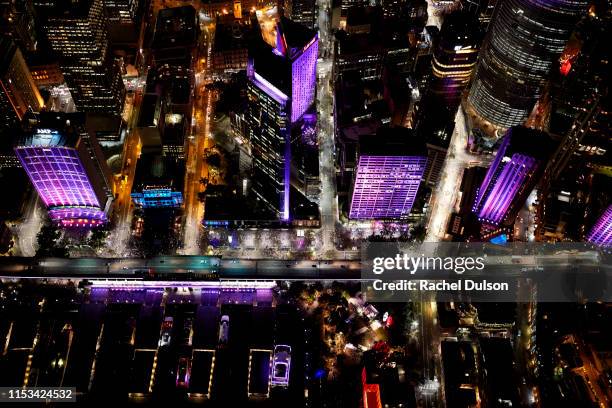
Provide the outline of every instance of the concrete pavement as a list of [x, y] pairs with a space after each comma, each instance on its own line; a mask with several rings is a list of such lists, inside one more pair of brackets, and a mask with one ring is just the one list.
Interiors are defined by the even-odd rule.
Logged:
[[469, 167], [475, 165], [488, 166], [490, 159], [485, 157], [472, 154], [466, 151], [468, 136], [468, 131], [465, 119], [465, 114], [462, 107], [460, 107], [455, 118], [455, 128], [452, 135], [443, 169], [441, 173], [441, 178], [437, 186], [432, 195], [430, 211], [425, 242], [438, 242], [444, 240], [448, 223], [453, 209], [457, 209], [459, 192], [464, 170]]
[[22, 224], [16, 225], [13, 229], [13, 234], [17, 236], [15, 253], [22, 256], [31, 257], [35, 255], [37, 248], [37, 235], [42, 226], [44, 210], [41, 203], [37, 192], [33, 189], [24, 214], [24, 220]]

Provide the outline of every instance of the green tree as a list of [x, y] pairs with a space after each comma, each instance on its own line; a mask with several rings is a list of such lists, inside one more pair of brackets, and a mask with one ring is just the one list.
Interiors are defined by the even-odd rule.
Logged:
[[103, 227], [99, 228], [96, 228], [92, 230], [87, 242], [89, 246], [96, 250], [104, 246], [106, 240], [109, 232], [107, 228]]
[[60, 243], [61, 231], [56, 226], [49, 222], [46, 222], [41, 228], [37, 236], [38, 249], [36, 253], [36, 257], [63, 257], [65, 258], [69, 256], [67, 248]]

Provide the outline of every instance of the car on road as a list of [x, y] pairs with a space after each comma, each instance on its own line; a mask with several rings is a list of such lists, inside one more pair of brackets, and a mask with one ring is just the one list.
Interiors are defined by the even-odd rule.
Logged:
[[223, 315], [221, 318], [220, 322], [219, 331], [219, 339], [218, 339], [220, 344], [227, 344], [228, 340], [229, 332], [229, 322], [230, 320], [228, 315]]
[[272, 377], [271, 382], [272, 386], [288, 387], [289, 382], [291, 361], [291, 347], [288, 345], [276, 345], [274, 349], [272, 373]]
[[166, 317], [165, 317], [163, 322], [158, 346], [160, 347], [169, 345], [171, 340], [171, 333], [173, 325], [174, 320], [172, 316], [168, 316]]
[[189, 358], [185, 357], [181, 357], [178, 362], [176, 380], [176, 386], [179, 388], [188, 388], [189, 384], [191, 365]]

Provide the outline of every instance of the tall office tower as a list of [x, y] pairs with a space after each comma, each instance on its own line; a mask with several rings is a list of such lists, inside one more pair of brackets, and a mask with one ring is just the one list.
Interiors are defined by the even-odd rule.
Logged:
[[600, 40], [612, 36], [612, 15], [586, 18], [581, 25], [579, 33], [580, 41], [573, 41], [566, 49], [561, 58], [563, 62], [558, 77], [553, 86], [552, 109], [549, 126], [550, 132], [561, 136], [561, 143], [545, 172], [545, 177], [551, 182], [558, 178], [560, 174], [572, 159], [597, 165], [604, 160], [604, 156], [610, 153], [609, 131], [612, 126], [612, 96], [609, 91], [610, 86], [609, 82], [610, 76], [609, 64], [612, 51], [608, 43]]
[[503, 225], [511, 225], [525, 200], [539, 180], [546, 164], [556, 145], [549, 134], [532, 129], [517, 126], [508, 129], [479, 189], [473, 206], [472, 211], [482, 223], [496, 226]]
[[498, 2], [482, 51], [468, 99], [470, 104], [480, 117], [498, 127], [505, 128], [520, 124], [527, 118], [541, 94], [541, 89], [546, 80], [555, 60], [559, 57], [571, 32], [580, 16], [588, 4], [586, 0], [507, 0]]
[[139, 4], [139, 0], [104, 0], [104, 7], [108, 20], [112, 23], [130, 24], [134, 22], [137, 16], [137, 11]]
[[[609, 10], [612, 6], [608, 1], [607, 10], [591, 8], [588, 16], [583, 18], [560, 58], [560, 66], [550, 86], [550, 102], [542, 106], [550, 108], [547, 123], [549, 132], [559, 137], [560, 144], [548, 163], [539, 191], [537, 211], [538, 224], [534, 234], [538, 240], [577, 240], [582, 238], [584, 225], [590, 226], [608, 202], [606, 197], [609, 187], [600, 188], [600, 180], [605, 180], [611, 157], [610, 140], [610, 130], [612, 126], [612, 96], [609, 91], [611, 47], [601, 38], [610, 38], [612, 27], [612, 15]], [[598, 189], [605, 192], [600, 199], [596, 199]], [[583, 208], [588, 201], [588, 209]]]
[[422, 31], [425, 27], [428, 19], [428, 4], [426, 0], [412, 0], [408, 3], [407, 10], [407, 15], [409, 19], [411, 26], [414, 27], [414, 32]]
[[409, 2], [406, 0], [381, 0], [381, 4], [384, 18], [389, 19], [398, 19], [405, 16], [407, 14], [408, 8], [407, 3]]
[[428, 138], [434, 137], [442, 142], [447, 142], [452, 132], [452, 127], [448, 129], [447, 122], [454, 122], [454, 118], [460, 103], [462, 95], [469, 82], [476, 65], [480, 38], [480, 32], [475, 18], [468, 13], [460, 12], [454, 12], [445, 18], [440, 35], [440, 39], [434, 52], [431, 65], [432, 75], [425, 95], [420, 103], [421, 107], [417, 113], [416, 126], [423, 135]]
[[496, 6], [499, 0], [461, 0], [461, 5], [462, 9], [468, 12], [477, 18], [480, 24], [481, 29], [486, 32], [493, 15]]
[[427, 162], [427, 153], [424, 145], [408, 140], [402, 134], [385, 134], [380, 132], [375, 136], [367, 136], [360, 138], [358, 159], [356, 173], [352, 193], [349, 218], [357, 220], [400, 219], [406, 218], [410, 213], [415, 201]]
[[34, 16], [33, 4], [31, 0], [13, 0], [0, 2], [0, 35], [10, 35], [20, 48], [25, 52], [36, 51], [37, 47], [37, 41], [36, 26]]
[[356, 72], [365, 81], [376, 80], [380, 80], [382, 76], [384, 63], [388, 51], [385, 47], [383, 41], [375, 36], [365, 33], [349, 35], [344, 31], [340, 31], [337, 40], [337, 44], [334, 50], [335, 54], [333, 72], [337, 83], [346, 73]]
[[612, 247], [612, 205], [610, 205], [600, 217], [592, 228], [587, 236], [587, 241], [599, 246]]
[[61, 69], [74, 100], [78, 111], [87, 112], [98, 112], [120, 114], [123, 107], [125, 90], [123, 84], [119, 67], [108, 51], [107, 29], [102, 0], [77, 0], [73, 2], [65, 0], [57, 0], [52, 3], [42, 3], [37, 6], [38, 15], [44, 20], [43, 27], [52, 50], [59, 55]]
[[289, 121], [287, 115], [288, 96], [257, 74], [254, 74], [248, 83], [247, 88], [249, 103], [249, 138], [252, 144], [253, 164], [253, 192], [270, 207], [277, 212], [280, 219], [289, 220], [290, 170], [291, 154]]
[[580, 160], [582, 165], [588, 164], [592, 169], [602, 165], [607, 166], [606, 162], [610, 155], [610, 139], [609, 134], [612, 121], [612, 95], [602, 96], [596, 93], [585, 104], [583, 109], [579, 111], [569, 131], [563, 136], [557, 149], [549, 162], [544, 174], [545, 183], [547, 187], [558, 178], [572, 160]]
[[341, 12], [342, 16], [346, 16], [348, 9], [352, 7], [365, 7], [369, 5], [371, 3], [367, 0], [340, 0], [340, 4]]
[[429, 154], [428, 166], [425, 177], [428, 184], [434, 185], [438, 183], [449, 143], [454, 128], [455, 118], [463, 93], [469, 82], [476, 65], [481, 36], [478, 21], [472, 14], [460, 11], [456, 11], [445, 17], [438, 44], [434, 51], [431, 66], [432, 74], [425, 94], [421, 100], [415, 113], [414, 126], [421, 137], [427, 141]]
[[85, 114], [65, 114], [48, 112], [35, 115], [33, 120], [25, 121], [27, 127], [15, 147], [16, 154], [38, 194], [48, 210], [50, 218], [61, 226], [70, 227], [92, 227], [106, 223], [113, 197], [110, 182], [110, 173], [96, 139], [85, 131]]
[[291, 143], [292, 132], [298, 128], [305, 113], [313, 106], [315, 99], [316, 75], [316, 63], [318, 55], [318, 37], [315, 32], [297, 23], [281, 17], [275, 28], [261, 24], [262, 30], [273, 29], [276, 35], [267, 35], [262, 31], [263, 37], [268, 39], [254, 46], [248, 61], [247, 74], [249, 80], [247, 85], [249, 135], [253, 157], [253, 192], [284, 220], [290, 220], [290, 209]]
[[285, 17], [297, 23], [299, 23], [311, 29], [314, 29], [317, 21], [316, 4], [316, 0], [284, 0], [283, 5], [283, 11]]
[[5, 36], [0, 36], [0, 128], [14, 126], [21, 120], [30, 108], [37, 113], [44, 105], [43, 97], [40, 94], [28, 67], [20, 50], [11, 39]]
[[469, 13], [455, 12], [445, 17], [441, 30], [438, 45], [433, 54], [432, 65], [432, 76], [429, 88], [429, 96], [440, 103], [454, 115], [460, 103], [462, 94], [469, 82], [476, 65], [481, 35], [476, 21]]
[[160, 68], [165, 65], [174, 66], [181, 66], [186, 69], [190, 68], [192, 63], [193, 51], [197, 44], [200, 33], [198, 19], [198, 14], [193, 6], [189, 5], [180, 7], [164, 8], [158, 12], [155, 25], [155, 29], [151, 45], [155, 65]]

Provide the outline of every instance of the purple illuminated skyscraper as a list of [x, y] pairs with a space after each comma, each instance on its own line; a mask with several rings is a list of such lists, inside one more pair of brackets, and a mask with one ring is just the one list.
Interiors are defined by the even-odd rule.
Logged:
[[427, 152], [424, 145], [419, 146], [415, 140], [411, 140], [396, 134], [383, 136], [379, 134], [375, 136], [361, 137], [359, 145], [359, 157], [353, 189], [349, 218], [357, 220], [390, 219], [402, 219], [409, 215], [414, 203], [427, 163]]
[[47, 208], [51, 219], [62, 226], [93, 227], [107, 222], [107, 216], [112, 200], [112, 196], [106, 164], [96, 143], [83, 129], [84, 115], [74, 114], [40, 113], [37, 117], [37, 125], [28, 128], [15, 147], [16, 154], [37, 192]]
[[602, 215], [597, 221], [587, 236], [587, 241], [588, 241], [596, 245], [609, 248], [612, 247], [612, 205], [609, 205]]
[[522, 127], [511, 127], [505, 134], [495, 158], [489, 168], [482, 184], [478, 191], [475, 202], [472, 209], [482, 223], [494, 225], [509, 224], [513, 223], [517, 213], [538, 181], [549, 158], [556, 145], [547, 133]]
[[249, 102], [248, 117], [249, 132], [248, 137], [252, 146], [253, 162], [253, 192], [283, 220], [290, 220], [290, 181], [292, 161], [292, 134], [294, 130], [299, 129], [304, 116], [313, 106], [315, 99], [316, 77], [316, 63], [318, 55], [318, 36], [314, 31], [281, 16], [272, 33], [269, 22], [261, 24], [262, 38], [252, 47], [247, 68], [249, 81], [247, 89]]

